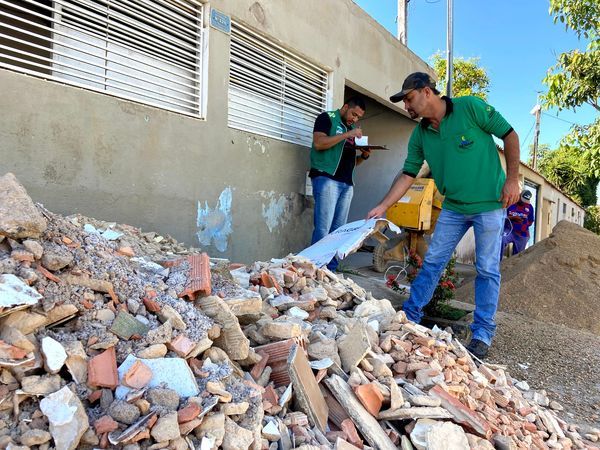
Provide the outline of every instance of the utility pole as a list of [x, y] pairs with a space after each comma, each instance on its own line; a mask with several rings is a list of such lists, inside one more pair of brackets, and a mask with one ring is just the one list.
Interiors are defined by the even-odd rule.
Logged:
[[407, 14], [408, 16], [407, 7], [409, 0], [398, 0], [397, 26], [397, 38], [402, 44], [407, 45]]
[[447, 0], [447, 62], [446, 75], [447, 85], [446, 94], [448, 97], [452, 97], [453, 59], [453, 0]]
[[537, 171], [537, 157], [539, 137], [540, 131], [541, 111], [541, 107], [538, 101], [529, 114], [535, 115], [536, 120], [535, 125], [534, 139], [533, 143], [532, 160], [532, 168]]

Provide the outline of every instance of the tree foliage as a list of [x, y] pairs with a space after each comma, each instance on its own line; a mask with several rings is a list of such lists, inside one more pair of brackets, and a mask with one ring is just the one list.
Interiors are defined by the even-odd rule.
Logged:
[[555, 23], [559, 21], [565, 24], [566, 28], [572, 30], [581, 38], [590, 39], [586, 51], [575, 50], [560, 54], [556, 65], [550, 68], [544, 82], [548, 87], [548, 92], [544, 95], [545, 106], [561, 108], [575, 108], [587, 103], [600, 112], [600, 83], [600, 2], [596, 0], [550, 0], [550, 13], [553, 17]]
[[[486, 101], [489, 91], [489, 86], [490, 82], [486, 70], [479, 65], [479, 58], [454, 58], [453, 63], [453, 89], [452, 96], [454, 97], [470, 95], [479, 97]], [[442, 54], [438, 52], [431, 57], [433, 67], [438, 77], [438, 88], [441, 92], [445, 92], [447, 83], [446, 76], [446, 61]]]
[[581, 126], [579, 125], [572, 127], [570, 133], [563, 138], [560, 143], [561, 147], [567, 147], [579, 152], [584, 161], [584, 163], [588, 169], [589, 173], [600, 179], [600, 117], [590, 124]]
[[594, 205], [597, 203], [596, 191], [600, 178], [590, 173], [589, 168], [577, 147], [573, 146], [560, 146], [557, 150], [552, 150], [546, 146], [542, 146], [538, 151], [538, 158], [537, 169], [551, 182], [583, 206]]
[[[550, 13], [555, 23], [560, 22], [565, 24], [566, 29], [574, 31], [578, 37], [589, 40], [586, 51], [576, 49], [558, 56], [556, 65], [550, 68], [544, 81], [548, 89], [543, 98], [545, 108], [575, 109], [585, 104], [590, 105], [600, 112], [600, 0], [550, 0]], [[600, 175], [600, 119], [596, 118], [593, 123], [586, 125], [575, 125], [561, 141], [557, 150], [543, 154], [539, 166], [541, 173], [584, 205], [596, 204], [596, 189]]]
[[585, 228], [595, 233], [600, 235], [600, 206], [591, 206], [586, 209], [585, 213], [584, 226]]

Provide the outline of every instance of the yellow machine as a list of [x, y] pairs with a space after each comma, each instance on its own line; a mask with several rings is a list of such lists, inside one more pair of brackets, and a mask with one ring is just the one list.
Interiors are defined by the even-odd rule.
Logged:
[[379, 243], [375, 248], [373, 254], [373, 264], [375, 271], [384, 272], [391, 261], [405, 261], [409, 251], [414, 251], [423, 258], [427, 249], [427, 244], [423, 235], [432, 233], [439, 215], [444, 197], [438, 191], [433, 180], [429, 178], [417, 178], [405, 196], [387, 210], [386, 216], [388, 220], [403, 229], [402, 235], [389, 240], [383, 233], [377, 233], [373, 236]]

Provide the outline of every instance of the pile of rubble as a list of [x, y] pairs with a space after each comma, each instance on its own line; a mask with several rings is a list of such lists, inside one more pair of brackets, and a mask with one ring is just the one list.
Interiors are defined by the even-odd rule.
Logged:
[[0, 177], [0, 448], [16, 449], [39, 448], [208, 449], [389, 449], [588, 448], [600, 438], [600, 430], [581, 430], [560, 420], [548, 405], [547, 397], [514, 380], [499, 366], [476, 365], [463, 347], [444, 330], [430, 330], [410, 322], [386, 300], [377, 300], [353, 282], [296, 257], [245, 266], [229, 264], [183, 248], [176, 242], [129, 227], [107, 224], [78, 216], [64, 218], [34, 204], [16, 179], [10, 174]]

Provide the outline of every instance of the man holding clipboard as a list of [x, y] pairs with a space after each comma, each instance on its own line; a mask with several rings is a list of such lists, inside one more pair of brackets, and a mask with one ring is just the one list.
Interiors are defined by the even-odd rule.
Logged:
[[[358, 120], [362, 118], [366, 110], [365, 100], [360, 97], [352, 97], [346, 101], [340, 109], [322, 113], [316, 119], [313, 131], [313, 142], [310, 155], [311, 167], [309, 174], [312, 181], [313, 195], [315, 200], [314, 217], [314, 229], [311, 242], [313, 244], [346, 223], [353, 194], [353, 175], [355, 167], [361, 164], [369, 158], [370, 150], [368, 146], [363, 149], [356, 145], [355, 138], [362, 138], [362, 130], [356, 126]], [[328, 265], [329, 270], [335, 270], [339, 262], [334, 258]], [[357, 157], [356, 153], [358, 148], [361, 152]]]

